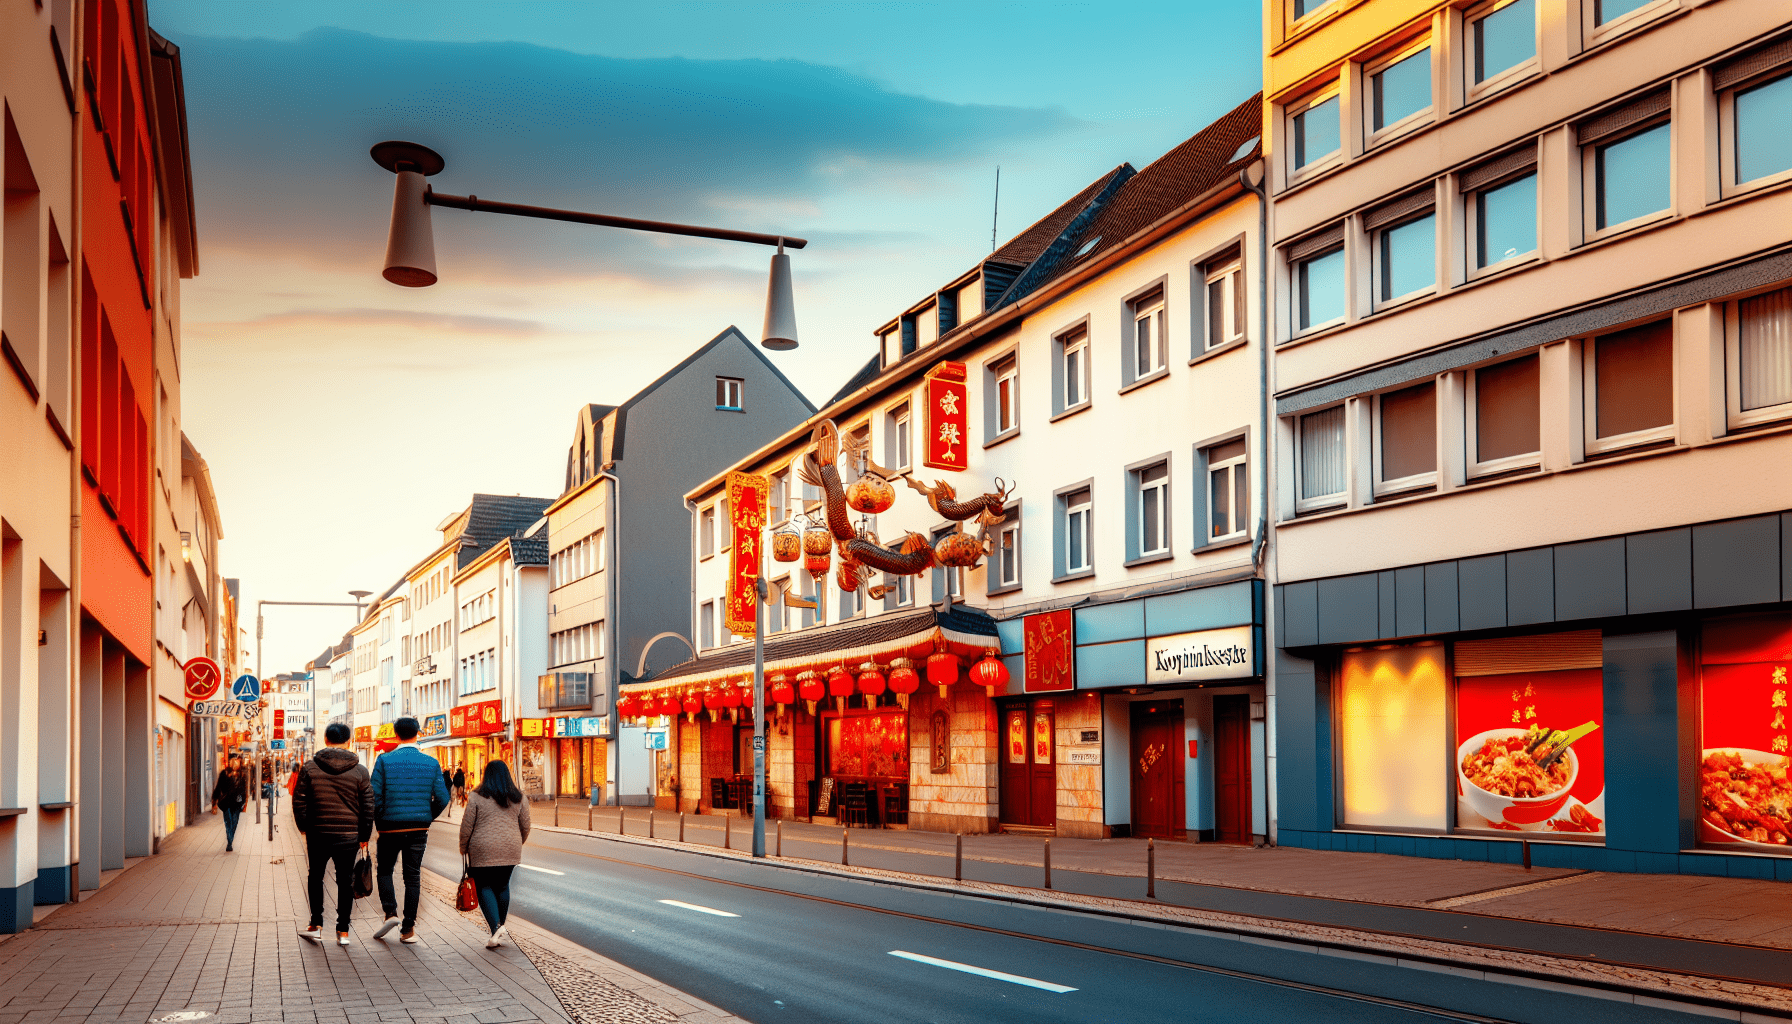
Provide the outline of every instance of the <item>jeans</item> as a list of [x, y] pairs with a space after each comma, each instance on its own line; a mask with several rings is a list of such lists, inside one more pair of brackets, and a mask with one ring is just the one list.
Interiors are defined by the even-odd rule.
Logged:
[[507, 919], [509, 900], [509, 882], [515, 865], [499, 865], [482, 867], [471, 867], [470, 872], [478, 890], [480, 908], [488, 924], [489, 929], [494, 933]]
[[323, 834], [307, 835], [307, 853], [309, 865], [308, 890], [311, 927], [321, 927], [323, 922], [323, 877], [326, 866], [333, 862], [335, 866], [337, 908], [336, 929], [339, 933], [348, 931], [354, 902], [353, 887], [353, 867], [360, 842], [353, 836]]
[[420, 871], [429, 835], [428, 828], [413, 831], [381, 832], [378, 838], [376, 856], [377, 887], [384, 913], [387, 918], [397, 916], [397, 901], [393, 876], [395, 865], [401, 855], [405, 895], [402, 932], [408, 934], [413, 931], [418, 911], [420, 892]]
[[241, 810], [221, 807], [219, 809], [223, 819], [227, 843], [227, 847], [233, 847], [234, 840], [241, 814]]

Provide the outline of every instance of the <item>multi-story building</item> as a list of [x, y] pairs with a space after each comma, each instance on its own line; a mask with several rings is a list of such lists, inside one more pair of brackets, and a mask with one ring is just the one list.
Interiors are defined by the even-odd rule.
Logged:
[[456, 613], [454, 598], [454, 548], [445, 543], [405, 575], [409, 591], [411, 652], [409, 683], [406, 692], [406, 712], [421, 721], [433, 715], [445, 715], [455, 702], [454, 648]]
[[815, 408], [738, 329], [731, 326], [619, 406], [591, 405], [581, 408], [567, 456], [564, 490], [547, 510], [550, 572], [548, 671], [540, 679], [539, 706], [556, 719], [552, 758], [557, 792], [639, 804], [650, 802], [653, 786], [646, 752], [639, 740], [617, 743], [619, 727], [610, 714], [616, 684], [662, 671], [692, 655], [689, 632], [691, 533], [676, 512], [690, 487], [809, 416]]
[[[821, 431], [838, 433], [844, 477], [884, 473], [897, 490], [892, 505], [856, 525], [891, 549], [971, 531], [988, 553], [973, 569], [934, 567], [917, 576], [867, 572], [854, 590], [793, 560], [765, 562], [772, 593], [819, 601], [821, 614], [776, 599], [764, 608], [769, 687], [789, 687], [769, 740], [770, 803], [777, 815], [905, 816], [911, 827], [956, 831], [1029, 830], [1086, 837], [1195, 835], [1245, 842], [1268, 831], [1261, 644], [1263, 589], [1256, 570], [1263, 508], [1260, 305], [1259, 102], [1252, 98], [1142, 170], [1120, 165], [973, 267], [877, 328], [878, 353], [817, 415], [729, 467], [767, 477], [771, 531], [820, 527], [819, 493], [802, 479], [801, 464]], [[723, 596], [731, 570], [727, 472], [690, 490], [696, 589], [688, 612], [701, 654], [628, 692], [715, 707], [752, 676], [752, 646], [727, 631]], [[662, 768], [684, 810], [729, 810], [743, 799], [731, 780], [753, 769], [748, 716], [724, 711], [678, 725]], [[870, 682], [851, 698], [806, 704], [800, 691], [838, 672]], [[993, 523], [947, 519], [948, 486], [962, 502], [998, 492]], [[889, 693], [882, 676], [904, 664], [924, 675], [912, 696]], [[978, 686], [970, 669], [996, 658], [1007, 668], [1006, 684]]]
[[365, 764], [371, 764], [376, 733], [381, 721], [381, 667], [382, 633], [388, 626], [386, 613], [387, 597], [374, 603], [365, 616], [350, 632], [353, 643], [350, 653], [348, 723], [352, 727], [351, 742], [354, 750]]
[[[177, 444], [158, 444], [153, 488], [156, 526], [155, 629], [156, 760], [154, 780], [157, 836], [163, 836], [203, 813], [215, 774], [216, 720], [188, 717], [183, 668], [191, 658], [202, 656], [217, 660], [221, 650], [219, 543], [223, 534], [218, 503], [206, 462], [179, 427], [173, 394], [162, 388], [160, 426]], [[172, 346], [158, 337], [159, 368], [178, 378], [178, 362], [166, 349]]]
[[1265, 6], [1265, 135], [1274, 220], [1275, 588], [1277, 838], [1280, 844], [1486, 860], [1520, 860], [1600, 869], [1792, 877], [1784, 822], [1788, 672], [1792, 661], [1792, 310], [1792, 146], [1792, 34], [1783, 5], [1685, 0], [1494, 0], [1487, 2], [1272, 0]]

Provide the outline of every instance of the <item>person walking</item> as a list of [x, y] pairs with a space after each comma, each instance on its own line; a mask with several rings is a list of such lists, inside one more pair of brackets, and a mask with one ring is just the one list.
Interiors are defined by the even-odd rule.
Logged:
[[491, 931], [485, 947], [494, 948], [510, 937], [506, 925], [509, 902], [509, 881], [514, 868], [521, 860], [521, 851], [530, 831], [530, 816], [527, 802], [514, 783], [507, 765], [502, 761], [487, 762], [481, 784], [473, 793], [463, 813], [459, 835], [459, 848], [468, 865], [478, 892], [480, 907]]
[[454, 785], [453, 774], [451, 769], [444, 767], [442, 773], [445, 786], [450, 795], [450, 805], [453, 801]]
[[233, 852], [235, 835], [241, 815], [248, 802], [248, 788], [240, 765], [236, 758], [231, 758], [227, 762], [213, 789], [212, 812], [223, 814], [226, 839], [226, 852]]
[[354, 855], [368, 846], [374, 820], [374, 800], [369, 773], [354, 753], [346, 748], [352, 734], [347, 724], [331, 723], [325, 730], [326, 747], [303, 766], [291, 800], [296, 827], [306, 836], [310, 926], [299, 935], [321, 945], [323, 934], [323, 876], [326, 866], [334, 863], [337, 897], [336, 929], [339, 945], [350, 946], [348, 930], [354, 901], [352, 882]]
[[467, 801], [466, 787], [466, 774], [463, 766], [457, 764], [453, 776], [452, 782], [456, 801], [464, 808]]
[[[449, 805], [449, 793], [434, 758], [422, 752], [414, 743], [421, 726], [413, 717], [401, 717], [392, 724], [399, 745], [376, 759], [371, 778], [376, 824], [379, 834], [376, 853], [376, 878], [385, 920], [372, 937], [379, 939], [401, 924], [400, 942], [417, 943], [415, 928], [420, 896], [420, 870], [432, 823]], [[393, 876], [395, 864], [402, 855], [406, 893], [402, 922], [397, 915], [398, 907]]]

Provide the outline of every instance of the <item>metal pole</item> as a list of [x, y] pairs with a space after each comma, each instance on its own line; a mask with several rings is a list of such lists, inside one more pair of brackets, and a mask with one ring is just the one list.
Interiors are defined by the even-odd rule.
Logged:
[[252, 762], [252, 784], [254, 796], [252, 801], [256, 811], [256, 824], [260, 824], [261, 814], [260, 788], [261, 784], [260, 775], [260, 759], [258, 750]]
[[[755, 582], [755, 654], [753, 686], [754, 733], [753, 738], [754, 787], [752, 856], [759, 859], [765, 857], [765, 698], [764, 675], [764, 606], [767, 594], [767, 587], [762, 572]], [[758, 558], [763, 569], [763, 552]]]
[[849, 830], [843, 826], [842, 830], [841, 862], [844, 867], [849, 864], [848, 842]]
[[490, 212], [527, 217], [647, 231], [770, 245], [781, 245], [799, 249], [806, 246], [806, 240], [794, 237], [672, 223], [479, 199], [475, 195], [459, 196], [427, 191], [424, 199], [429, 205], [460, 209], [475, 212]]
[[776, 826], [776, 856], [782, 858], [782, 819], [779, 819]]
[[680, 810], [679, 816], [678, 842], [681, 843], [685, 842], [685, 813]]
[[1154, 838], [1147, 838], [1147, 898], [1155, 900], [1155, 859]]
[[724, 834], [724, 840], [723, 849], [732, 850], [731, 843], [731, 825], [732, 817], [725, 814], [723, 816]]
[[648, 838], [655, 839], [655, 811], [650, 808], [649, 821], [649, 827]]
[[625, 809], [619, 802], [618, 807], [619, 814], [618, 817], [618, 829], [617, 834], [620, 836], [626, 834], [625, 824], [626, 825]]
[[1048, 890], [1052, 889], [1051, 864], [1051, 841], [1048, 837], [1044, 842], [1044, 853], [1043, 857], [1044, 877], [1044, 888]]
[[962, 833], [955, 834], [955, 871], [954, 875], [955, 881], [962, 881], [963, 839]]
[[587, 804], [587, 831], [589, 832], [594, 830], [593, 819], [594, 805]]

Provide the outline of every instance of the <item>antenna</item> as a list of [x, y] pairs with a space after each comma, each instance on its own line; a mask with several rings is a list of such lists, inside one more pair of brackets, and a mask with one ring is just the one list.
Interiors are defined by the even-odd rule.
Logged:
[[1000, 169], [999, 164], [996, 169], [994, 207], [992, 214], [992, 226], [991, 253], [997, 248], [997, 225], [999, 218], [999, 203]]

